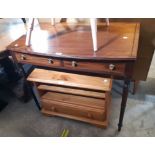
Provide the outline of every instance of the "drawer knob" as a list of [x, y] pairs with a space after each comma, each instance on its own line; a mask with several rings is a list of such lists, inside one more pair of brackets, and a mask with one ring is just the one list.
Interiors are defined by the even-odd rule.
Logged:
[[76, 61], [72, 61], [72, 67], [77, 67], [77, 62]]
[[110, 70], [114, 70], [115, 69], [115, 65], [114, 64], [110, 64], [109, 67]]
[[55, 107], [51, 107], [52, 112], [53, 111], [56, 111], [56, 108]]
[[48, 62], [49, 64], [53, 64], [55, 62], [50, 58], [49, 57]]
[[23, 53], [21, 56], [21, 60], [26, 60], [26, 57]]

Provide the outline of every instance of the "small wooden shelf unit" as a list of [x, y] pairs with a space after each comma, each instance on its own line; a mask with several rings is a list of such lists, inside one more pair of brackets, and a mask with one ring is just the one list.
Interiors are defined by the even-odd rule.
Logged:
[[93, 124], [99, 127], [107, 127], [108, 123], [109, 106], [111, 101], [111, 95], [112, 80], [107, 78], [95, 77], [75, 74], [60, 72], [41, 69], [34, 69], [27, 79], [29, 81], [35, 84], [39, 94], [41, 103], [41, 112], [49, 116], [59, 116], [77, 120]]

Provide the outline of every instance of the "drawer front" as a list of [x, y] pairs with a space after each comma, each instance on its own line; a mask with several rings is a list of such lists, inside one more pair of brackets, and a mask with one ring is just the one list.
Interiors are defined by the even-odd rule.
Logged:
[[66, 69], [68, 69], [76, 71], [92, 72], [97, 73], [103, 73], [113, 75], [124, 76], [129, 72], [125, 70], [127, 69], [125, 68], [129, 68], [126, 63], [115, 63], [117, 62], [108, 63], [96, 62], [82, 61], [72, 60], [74, 61], [65, 60], [61, 59], [61, 60], [53, 58], [52, 59], [47, 57], [37, 56], [26, 54], [20, 53], [16, 53], [15, 51], [15, 56], [18, 62], [23, 63], [27, 63], [40, 66], [54, 67], [58, 67]]
[[73, 69], [76, 70], [90, 71], [99, 72], [103, 72], [115, 74], [119, 74], [123, 75], [125, 74], [125, 70], [126, 64], [124, 63], [108, 63], [92, 62], [82, 62], [78, 61], [80, 62], [76, 61], [64, 61], [64, 67], [67, 68]]
[[62, 102], [54, 101], [43, 99], [42, 100], [42, 108], [47, 111], [63, 114], [68, 114], [66, 115], [81, 117], [89, 119], [99, 120], [100, 121], [104, 121], [105, 119], [105, 114], [104, 110], [87, 107], [79, 106], [71, 104], [64, 103]]
[[24, 63], [28, 63], [41, 66], [47, 66], [56, 67], [60, 67], [61, 65], [61, 61], [59, 60], [49, 58], [36, 56], [32, 55], [19, 53], [15, 53], [15, 56], [18, 62]]

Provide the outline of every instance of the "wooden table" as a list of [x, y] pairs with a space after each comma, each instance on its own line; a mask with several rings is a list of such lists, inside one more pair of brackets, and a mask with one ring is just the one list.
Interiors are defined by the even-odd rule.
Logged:
[[[118, 128], [119, 132], [121, 130], [128, 94], [128, 90], [129, 84], [132, 79], [133, 74], [134, 64], [137, 58], [138, 43], [139, 37], [139, 33], [140, 23], [112, 22], [108, 28], [104, 23], [98, 23], [98, 46], [99, 50], [94, 53], [93, 51], [93, 47], [90, 28], [90, 25], [83, 25], [75, 24], [69, 25], [65, 23], [60, 23], [53, 27], [45, 26], [46, 30], [37, 30], [32, 32], [31, 44], [30, 48], [25, 46], [25, 35], [22, 36], [17, 40], [7, 47], [14, 59], [18, 64], [32, 64], [39, 68], [44, 68], [54, 70], [60, 70], [66, 72], [71, 72], [79, 74], [84, 74], [93, 76], [108, 77], [124, 80], [124, 85], [123, 89], [122, 98]], [[40, 106], [35, 98], [38, 107]]]

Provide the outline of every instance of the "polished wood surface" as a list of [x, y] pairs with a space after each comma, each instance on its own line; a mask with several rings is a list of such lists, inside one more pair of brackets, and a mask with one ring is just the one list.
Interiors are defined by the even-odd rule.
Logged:
[[133, 79], [136, 80], [146, 80], [148, 75], [148, 72], [150, 68], [151, 62], [154, 54], [155, 44], [155, 18], [128, 18], [124, 19], [120, 18], [116, 18], [114, 19], [110, 19], [110, 21], [114, 22], [118, 22], [122, 21], [127, 22], [139, 22], [140, 24], [140, 29], [139, 44], [137, 56], [137, 59], [134, 65]]
[[128, 68], [126, 72], [126, 69], [128, 66], [132, 68], [132, 65], [127, 62], [115, 62], [111, 61], [107, 62], [90, 62], [89, 60], [83, 61], [75, 59], [73, 60], [69, 60], [47, 57], [43, 56], [39, 56], [22, 53], [16, 53], [15, 51], [14, 55], [15, 59], [20, 63], [25, 64], [31, 64], [39, 66], [43, 66], [51, 68], [59, 68], [71, 70], [77, 71], [102, 73], [110, 74], [111, 75], [126, 76], [126, 74], [130, 75], [132, 74]]
[[[99, 62], [95, 62], [83, 61], [85, 62], [76, 60], [74, 61], [70, 61], [64, 60], [63, 63], [63, 67], [69, 69], [80, 70], [94, 72], [104, 72], [114, 74], [121, 75], [125, 75], [125, 73], [126, 63], [112, 62], [108, 62], [110, 63], [106, 62], [107, 63]], [[72, 63], [75, 62], [75, 65]]]
[[133, 66], [136, 60], [137, 51], [139, 34], [139, 23], [131, 23], [115, 22], [111, 23], [109, 27], [106, 27], [105, 23], [98, 23], [98, 41], [100, 47], [98, 51], [94, 53], [93, 51], [91, 33], [90, 29], [90, 25], [71, 24], [61, 23], [57, 24], [56, 27], [52, 27], [44, 26], [46, 30], [38, 30], [33, 32], [31, 46], [29, 47], [25, 46], [25, 36], [23, 36], [9, 46], [8, 45], [8, 50], [10, 50], [14, 60], [18, 63], [32, 64], [33, 65], [51, 68], [52, 69], [63, 69], [67, 71], [80, 72], [83, 74], [93, 74], [111, 77], [112, 76], [119, 79], [122, 78], [128, 78], [132, 79], [133, 71]]
[[21, 36], [25, 34], [26, 32], [26, 25], [24, 24], [23, 23], [21, 19], [20, 18], [12, 19], [13, 18], [8, 19], [2, 18], [4, 19], [0, 19], [0, 53], [5, 51], [6, 49], [7, 51], [7, 46], [17, 39]]
[[[110, 21], [111, 23], [116, 22], [132, 23], [139, 22], [140, 24], [140, 33], [139, 46], [138, 50], [137, 59], [135, 63], [134, 68], [133, 79], [136, 80], [146, 80], [150, 66], [154, 51], [155, 46], [154, 42], [155, 38], [155, 28], [154, 30], [155, 24], [155, 19], [151, 18], [143, 19], [145, 18], [132, 18], [124, 19], [120, 18], [119, 20], [118, 18], [112, 19], [111, 17]], [[6, 46], [7, 46], [13, 41], [14, 41], [22, 35], [26, 33], [26, 28], [21, 19], [1, 19], [0, 22], [0, 36], [1, 40], [0, 45], [0, 52], [4, 52], [6, 50]], [[43, 23], [41, 23], [41, 28], [44, 30], [52, 31], [52, 27], [51, 24]], [[101, 19], [101, 23], [102, 22], [105, 20]], [[104, 27], [106, 26], [105, 22], [104, 24], [103, 22]], [[56, 34], [56, 31], [53, 31], [54, 34]], [[143, 68], [143, 70], [141, 69], [138, 68]], [[64, 19], [61, 21], [65, 21]], [[98, 21], [99, 23], [99, 18]]]
[[53, 59], [45, 57], [41, 57], [34, 55], [25, 54], [21, 53], [15, 53], [15, 56], [18, 62], [23, 63], [27, 63], [37, 65], [43, 66], [56, 67], [61, 67], [61, 61], [56, 59]]
[[110, 91], [112, 86], [112, 81], [111, 79], [96, 77], [82, 75], [67, 73], [62, 72], [52, 71], [41, 69], [35, 69], [29, 76], [27, 80], [29, 81], [36, 82], [40, 82], [48, 84], [52, 84], [60, 86], [66, 86], [80, 88], [85, 88], [93, 90], [106, 91]]
[[16, 41], [11, 44], [7, 49], [13, 51], [31, 54], [48, 56], [66, 58], [90, 59], [97, 60], [135, 60], [137, 55], [138, 42], [139, 34], [139, 23], [128, 23], [119, 22], [115, 23], [111, 23], [109, 27], [106, 27], [105, 24], [98, 24], [98, 45], [99, 49], [97, 52], [93, 52], [92, 40], [91, 35], [90, 26], [88, 25], [71, 24], [59, 23], [55, 27], [49, 28], [47, 27], [50, 31], [39, 30], [32, 32], [31, 46], [26, 48], [25, 43], [25, 35], [20, 38]]

